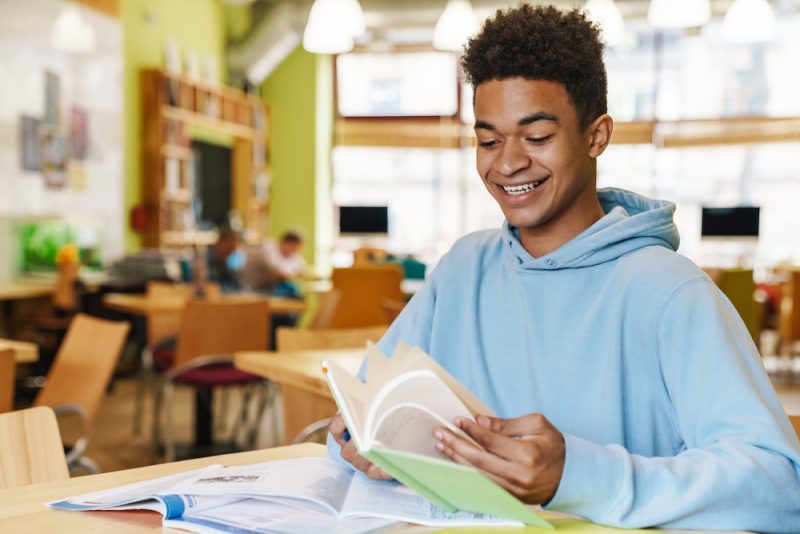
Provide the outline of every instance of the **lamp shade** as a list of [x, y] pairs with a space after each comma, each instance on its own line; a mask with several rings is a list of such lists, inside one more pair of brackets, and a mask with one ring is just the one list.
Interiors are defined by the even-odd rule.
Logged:
[[435, 48], [448, 51], [462, 51], [467, 39], [479, 30], [479, 24], [469, 0], [448, 0], [445, 9], [439, 18], [434, 29], [433, 44]]
[[648, 11], [648, 22], [654, 26], [664, 28], [685, 28], [701, 26], [705, 24], [710, 20], [711, 14], [711, 10], [709, 0], [651, 0]]
[[614, 46], [619, 44], [624, 40], [625, 36], [624, 20], [619, 9], [613, 0], [588, 0], [584, 7], [590, 19], [600, 26], [602, 33], [602, 37], [605, 43], [610, 46]]
[[357, 0], [315, 0], [311, 8], [303, 36], [303, 45], [306, 50], [313, 53], [328, 54], [337, 54], [352, 50], [354, 43], [354, 32], [364, 33], [364, 26], [363, 13]]
[[52, 36], [52, 44], [57, 50], [69, 53], [84, 54], [95, 52], [96, 47], [96, 38], [94, 28], [89, 21], [84, 20], [77, 8], [70, 6], [66, 6], [59, 14], [54, 24]]
[[751, 43], [768, 41], [774, 39], [776, 31], [776, 22], [775, 15], [767, 0], [735, 0], [726, 13], [723, 22], [723, 33], [726, 39], [733, 42]]

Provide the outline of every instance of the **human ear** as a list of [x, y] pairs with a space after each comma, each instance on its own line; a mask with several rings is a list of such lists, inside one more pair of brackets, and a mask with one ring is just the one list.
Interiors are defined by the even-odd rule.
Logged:
[[597, 158], [604, 152], [610, 141], [613, 129], [613, 119], [607, 114], [603, 114], [596, 119], [588, 126], [587, 131], [589, 135], [589, 150], [588, 155], [592, 158]]

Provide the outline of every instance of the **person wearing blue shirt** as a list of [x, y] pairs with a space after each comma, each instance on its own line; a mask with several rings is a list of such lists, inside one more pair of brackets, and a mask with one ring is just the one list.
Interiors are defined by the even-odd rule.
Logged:
[[[506, 217], [503, 228], [468, 234], [452, 247], [378, 344], [389, 355], [400, 340], [424, 349], [500, 416], [455, 421], [482, 449], [441, 427], [431, 436], [439, 450], [453, 461], [474, 466], [522, 501], [580, 515], [611, 526], [800, 532], [800, 445], [762, 366], [755, 344], [734, 308], [702, 270], [677, 252], [679, 237], [673, 218], [675, 205], [618, 189], [596, 189], [596, 161], [610, 141], [614, 124], [606, 109], [606, 78], [599, 31], [581, 11], [523, 5], [496, 13], [467, 44], [462, 63], [467, 80], [473, 84], [478, 174]], [[339, 415], [330, 424], [329, 450], [374, 478], [387, 478], [385, 473], [358, 455]]]

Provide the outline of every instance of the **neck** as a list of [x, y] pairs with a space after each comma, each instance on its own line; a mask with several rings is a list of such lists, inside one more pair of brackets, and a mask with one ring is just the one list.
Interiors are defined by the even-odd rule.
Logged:
[[585, 200], [573, 203], [571, 208], [543, 224], [532, 228], [520, 228], [520, 242], [524, 249], [535, 258], [542, 257], [556, 250], [586, 230], [605, 215], [601, 207], [594, 188], [589, 188], [588, 192], [581, 195]]

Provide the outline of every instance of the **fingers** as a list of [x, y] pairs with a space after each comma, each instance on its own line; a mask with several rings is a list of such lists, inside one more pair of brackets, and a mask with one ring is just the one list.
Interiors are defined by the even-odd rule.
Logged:
[[[445, 429], [438, 429], [434, 434], [437, 439], [437, 450], [445, 454], [458, 463], [473, 466], [484, 472], [516, 484], [522, 467], [520, 463], [524, 461], [524, 454], [519, 453], [514, 456], [519, 458], [516, 463], [497, 454], [492, 447], [497, 448], [494, 440], [485, 440], [483, 434], [473, 433], [468, 429], [461, 427], [486, 449], [482, 451], [453, 433]], [[494, 438], [511, 441], [516, 446], [525, 445], [502, 435], [494, 434]], [[486, 430], [481, 428], [482, 433], [492, 434]]]
[[525, 415], [520, 417], [507, 419], [498, 418], [481, 415], [476, 416], [476, 420], [481, 427], [511, 437], [520, 437], [528, 435], [536, 435], [545, 431], [552, 426], [546, 418], [541, 413], [534, 413]]
[[345, 441], [343, 435], [346, 428], [344, 421], [340, 414], [338, 414], [332, 418], [328, 426], [328, 430], [334, 438], [335, 441], [339, 444], [340, 448], [345, 446]]

